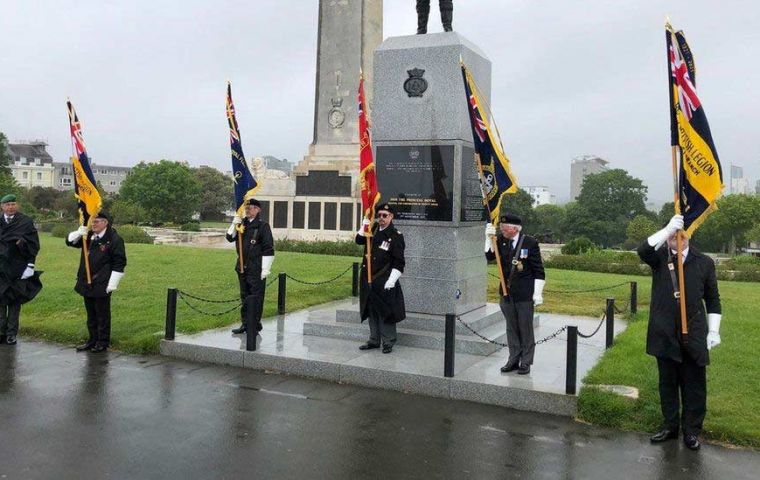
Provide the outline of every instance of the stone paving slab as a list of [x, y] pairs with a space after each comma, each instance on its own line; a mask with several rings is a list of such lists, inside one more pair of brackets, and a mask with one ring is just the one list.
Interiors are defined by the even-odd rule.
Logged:
[[[577, 396], [565, 395], [566, 333], [562, 333], [555, 338], [537, 346], [531, 375], [503, 374], [499, 370], [509, 356], [505, 347], [487, 356], [456, 353], [454, 378], [443, 377], [444, 351], [396, 345], [391, 354], [382, 354], [380, 350], [360, 351], [358, 347], [367, 337], [359, 335], [353, 340], [304, 335], [304, 325], [313, 322], [335, 322], [336, 310], [347, 309], [357, 300], [348, 299], [280, 316], [266, 319], [254, 353], [246, 351], [246, 335], [232, 335], [229, 326], [192, 335], [177, 335], [176, 341], [161, 341], [161, 354], [190, 360], [251, 368], [363, 386], [508, 407], [523, 410], [572, 416], [576, 413]], [[536, 340], [549, 335], [566, 325], [577, 325], [582, 333], [591, 333], [599, 323], [599, 319], [541, 313], [541, 323], [535, 330]], [[583, 377], [596, 363], [604, 352], [604, 327], [592, 339], [579, 339], [578, 350], [577, 391]], [[625, 321], [616, 320], [615, 335], [626, 329]], [[357, 332], [361, 332], [361, 326], [356, 326]], [[368, 326], [363, 333], [368, 336]]]

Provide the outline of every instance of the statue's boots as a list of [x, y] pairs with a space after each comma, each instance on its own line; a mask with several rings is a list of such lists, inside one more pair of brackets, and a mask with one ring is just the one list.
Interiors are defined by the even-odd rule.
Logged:
[[427, 25], [429, 16], [430, 8], [430, 0], [417, 0], [416, 4], [416, 8], [418, 17], [418, 23], [417, 34], [427, 34]]
[[439, 4], [443, 28], [445, 32], [452, 32], [453, 8], [453, 0], [440, 0]]

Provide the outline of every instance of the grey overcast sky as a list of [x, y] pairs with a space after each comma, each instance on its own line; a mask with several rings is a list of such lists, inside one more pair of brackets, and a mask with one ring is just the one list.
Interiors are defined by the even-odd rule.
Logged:
[[[224, 83], [231, 78], [246, 156], [268, 154], [298, 162], [305, 154], [312, 135], [318, 0], [123, 0], [0, 0], [0, 52], [3, 66], [0, 78], [0, 129], [12, 140], [45, 138], [56, 161], [65, 161], [71, 151], [64, 100], [70, 96], [80, 115], [89, 152], [97, 164], [128, 165], [165, 158], [229, 170], [228, 132], [224, 115]], [[586, 0], [454, 0], [454, 29], [481, 47], [493, 63], [492, 107], [520, 185], [546, 185], [563, 201], [569, 196], [570, 159], [578, 154], [595, 154], [643, 179], [649, 187], [649, 199], [658, 204], [672, 197], [663, 19], [669, 15], [674, 26], [684, 29], [696, 57], [698, 88], [725, 171], [731, 165], [742, 166], [753, 187], [760, 176], [760, 156], [757, 151], [760, 74], [760, 2], [748, 0]], [[415, 31], [414, 0], [384, 0], [384, 37], [404, 35]], [[429, 31], [441, 31], [434, 0]]]

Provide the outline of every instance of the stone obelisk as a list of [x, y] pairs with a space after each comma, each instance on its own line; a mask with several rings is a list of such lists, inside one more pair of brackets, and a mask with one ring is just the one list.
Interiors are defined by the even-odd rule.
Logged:
[[[356, 96], [359, 80], [360, 70], [363, 70], [367, 85], [372, 85], [373, 65], [373, 51], [382, 42], [383, 20], [383, 0], [319, 0], [317, 61], [313, 140], [308, 149], [308, 153], [294, 170], [297, 175], [307, 175], [309, 171], [330, 170], [355, 177], [358, 173], [358, 113]], [[373, 90], [367, 87], [368, 94]], [[371, 106], [371, 96], [368, 100]]]

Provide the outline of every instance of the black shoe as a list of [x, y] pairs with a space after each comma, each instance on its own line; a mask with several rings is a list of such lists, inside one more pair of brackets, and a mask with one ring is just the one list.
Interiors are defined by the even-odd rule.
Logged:
[[380, 348], [380, 345], [376, 344], [373, 344], [369, 342], [367, 342], [359, 347], [360, 350], [367, 350]]
[[16, 336], [12, 335], [7, 335], [6, 339], [6, 343], [9, 345], [16, 345], [17, 343], [17, 341]]
[[94, 345], [90, 350], [91, 353], [99, 353], [106, 352], [108, 348], [109, 347], [107, 347], [100, 345]]
[[695, 451], [700, 449], [701, 445], [698, 439], [697, 435], [693, 435], [689, 434], [690, 435], [684, 435], [683, 441], [685, 446], [691, 450]]
[[235, 334], [239, 334], [246, 333], [247, 329], [245, 325], [244, 324], [239, 327], [234, 329], [232, 329], [232, 333]]
[[511, 372], [518, 369], [519, 367], [519, 361], [512, 361], [514, 362], [509, 362], [502, 367], [500, 369], [501, 372], [506, 373]]
[[94, 344], [89, 342], [85, 343], [76, 347], [76, 351], [79, 352], [90, 350], [94, 347]]
[[4, 344], [6, 341], [6, 335], [2, 334], [4, 335], [0, 335], [0, 344]]
[[668, 440], [677, 439], [678, 437], [678, 432], [675, 430], [663, 429], [650, 437], [650, 443], [660, 443]]
[[530, 373], [531, 369], [530, 365], [520, 365], [520, 366], [517, 372], [520, 375], [526, 375]]
[[391, 345], [383, 345], [382, 349], [382, 353], [387, 354], [392, 352], [393, 346]]

